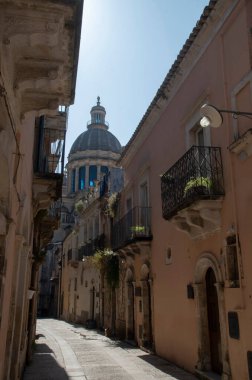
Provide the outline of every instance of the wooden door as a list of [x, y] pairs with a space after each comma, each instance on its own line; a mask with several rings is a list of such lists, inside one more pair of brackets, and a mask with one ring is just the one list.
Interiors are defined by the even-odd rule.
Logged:
[[216, 279], [213, 269], [209, 268], [206, 274], [206, 285], [207, 307], [208, 320], [209, 338], [210, 345], [211, 363], [212, 371], [217, 372], [215, 373], [222, 374], [221, 346], [221, 338], [220, 331], [219, 312], [217, 290], [214, 284], [216, 283]]

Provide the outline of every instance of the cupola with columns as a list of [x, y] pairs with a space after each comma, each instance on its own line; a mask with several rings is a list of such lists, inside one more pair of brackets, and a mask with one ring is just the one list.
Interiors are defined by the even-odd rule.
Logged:
[[77, 137], [71, 148], [68, 158], [67, 170], [68, 174], [68, 194], [76, 195], [80, 191], [94, 187], [111, 168], [116, 166], [116, 163], [120, 156], [122, 148], [120, 143], [116, 137], [109, 131], [109, 125], [105, 120], [106, 112], [105, 108], [101, 106], [100, 97], [98, 96], [96, 105], [92, 107], [90, 112], [91, 116], [91, 120], [87, 124], [87, 130]]

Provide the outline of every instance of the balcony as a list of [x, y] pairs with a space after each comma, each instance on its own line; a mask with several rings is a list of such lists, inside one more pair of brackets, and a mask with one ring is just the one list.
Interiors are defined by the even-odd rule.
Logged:
[[34, 153], [34, 172], [33, 187], [35, 198], [37, 201], [39, 209], [45, 209], [49, 207], [52, 199], [56, 200], [60, 198], [63, 178], [64, 160], [64, 155], [65, 137], [67, 118], [67, 111], [65, 112], [59, 112], [54, 116], [42, 116], [36, 120], [35, 130]]
[[64, 152], [65, 138], [66, 126], [67, 112], [58, 112], [57, 116], [44, 116], [40, 117], [37, 121], [35, 129], [34, 162], [34, 172], [38, 176], [44, 177], [45, 176], [50, 178], [53, 177], [62, 176], [64, 167]]
[[217, 147], [193, 146], [161, 177], [162, 210], [164, 219], [168, 220], [176, 224], [177, 228], [188, 233], [191, 238], [202, 238], [207, 234], [220, 229], [220, 213], [222, 201], [224, 194], [223, 171], [221, 155], [221, 149]]
[[117, 250], [126, 246], [133, 243], [146, 240], [152, 240], [151, 225], [151, 207], [135, 207], [128, 212], [125, 216], [113, 225], [112, 231], [111, 242], [113, 250]]
[[81, 261], [85, 257], [93, 256], [97, 250], [101, 250], [105, 248], [105, 238], [104, 234], [101, 235], [97, 237], [97, 238], [90, 241], [78, 249], [78, 260]]

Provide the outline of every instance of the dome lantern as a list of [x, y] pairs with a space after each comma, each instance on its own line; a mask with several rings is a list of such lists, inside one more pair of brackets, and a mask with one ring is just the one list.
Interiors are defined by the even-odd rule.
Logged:
[[108, 129], [108, 124], [105, 119], [106, 111], [104, 107], [100, 105], [100, 98], [98, 95], [97, 99], [97, 103], [96, 106], [93, 106], [90, 112], [91, 116], [91, 122], [90, 120], [87, 124], [88, 129], [94, 127], [98, 128], [97, 127], [105, 129]]

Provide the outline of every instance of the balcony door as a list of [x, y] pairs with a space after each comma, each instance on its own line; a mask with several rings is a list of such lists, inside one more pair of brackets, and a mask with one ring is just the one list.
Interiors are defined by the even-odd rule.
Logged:
[[199, 146], [205, 146], [205, 142], [204, 131], [202, 127], [201, 127], [197, 129], [196, 132], [196, 137], [195, 135], [196, 141], [196, 145]]
[[131, 233], [133, 224], [133, 217], [132, 202], [132, 198], [128, 198], [126, 201], [126, 217], [125, 221], [126, 225], [124, 229], [124, 230], [127, 235], [125, 240], [127, 240], [131, 237]]
[[201, 126], [196, 130], [195, 134], [195, 138], [196, 146], [198, 146], [198, 152], [196, 162], [196, 166], [197, 164], [195, 176], [196, 177], [204, 178], [209, 177], [210, 170], [209, 163], [209, 154], [207, 150], [205, 148], [207, 144], [206, 145], [206, 140], [204, 132], [204, 130]]
[[148, 186], [147, 182], [144, 182], [140, 187], [140, 201], [139, 220], [140, 226], [144, 227], [145, 229], [145, 233], [147, 232], [146, 229], [149, 225], [150, 224], [148, 219], [149, 215], [148, 210], [148, 202], [149, 204], [148, 195]]

